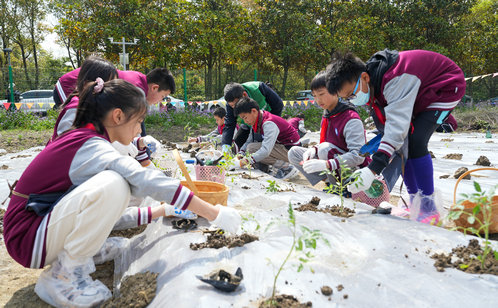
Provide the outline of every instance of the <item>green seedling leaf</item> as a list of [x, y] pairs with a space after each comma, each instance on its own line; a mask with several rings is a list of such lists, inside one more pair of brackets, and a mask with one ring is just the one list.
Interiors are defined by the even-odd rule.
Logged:
[[481, 192], [481, 187], [479, 183], [475, 181], [474, 182], [474, 188], [477, 192]]
[[297, 271], [297, 272], [301, 272], [304, 268], [303, 264], [299, 264]]
[[459, 265], [460, 269], [465, 269], [469, 267], [469, 265], [465, 264], [461, 264]]

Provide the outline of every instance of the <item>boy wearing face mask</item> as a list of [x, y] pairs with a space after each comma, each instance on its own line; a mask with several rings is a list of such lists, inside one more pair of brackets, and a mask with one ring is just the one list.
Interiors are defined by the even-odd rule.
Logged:
[[433, 169], [432, 162], [427, 146], [432, 133], [448, 116], [464, 95], [466, 84], [462, 70], [450, 59], [438, 53], [422, 50], [415, 50], [398, 52], [386, 49], [375, 54], [365, 63], [351, 53], [337, 56], [330, 65], [327, 77], [327, 85], [329, 92], [349, 100], [356, 105], [369, 105], [377, 128], [384, 133], [377, 151], [373, 155], [373, 160], [368, 166], [357, 171], [358, 180], [349, 185], [349, 191], [354, 192], [366, 190], [370, 187], [375, 175], [380, 174], [389, 164], [392, 154], [403, 145], [405, 138], [408, 138], [408, 158], [405, 165], [404, 181], [410, 196], [410, 206], [414, 205], [416, 197], [421, 208], [409, 208], [415, 219], [424, 223], [439, 222], [439, 214], [434, 199]]

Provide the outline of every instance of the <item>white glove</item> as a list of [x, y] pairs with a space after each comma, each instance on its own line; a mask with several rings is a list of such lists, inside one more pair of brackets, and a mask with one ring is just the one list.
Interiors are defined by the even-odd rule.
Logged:
[[303, 153], [303, 161], [306, 161], [315, 158], [317, 154], [317, 148], [315, 147], [311, 147]]
[[303, 168], [306, 173], [313, 173], [320, 172], [328, 170], [327, 166], [327, 162], [326, 160], [312, 159], [310, 160], [305, 160], [303, 164]]
[[136, 146], [132, 143], [128, 144], [129, 145], [124, 145], [118, 141], [114, 141], [112, 144], [113, 147], [122, 155], [126, 156], [130, 156], [133, 158], [135, 158], [138, 154], [138, 150]]
[[227, 144], [223, 144], [222, 146], [222, 150], [223, 154], [227, 153], [231, 153], [231, 146]]
[[149, 135], [142, 137], [143, 144], [150, 150], [151, 154], [154, 153], [161, 148], [161, 144], [158, 140], [153, 137]]
[[358, 170], [353, 173], [352, 178], [356, 178], [356, 180], [347, 186], [348, 191], [352, 193], [359, 193], [357, 192], [368, 190], [371, 186], [375, 178], [375, 174], [367, 167]]
[[241, 217], [237, 210], [219, 204], [215, 205], [219, 210], [218, 215], [211, 223], [230, 233], [235, 233], [239, 230], [241, 223]]

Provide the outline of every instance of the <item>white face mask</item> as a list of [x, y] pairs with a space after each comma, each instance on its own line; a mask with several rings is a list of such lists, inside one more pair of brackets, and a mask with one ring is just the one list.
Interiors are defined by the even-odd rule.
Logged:
[[[364, 105], [369, 101], [370, 97], [370, 91], [368, 83], [367, 85], [368, 91], [369, 92], [365, 93], [361, 91], [361, 86], [358, 92], [353, 99], [350, 99], [350, 102], [356, 106], [360, 106]], [[356, 90], [358, 86], [361, 82], [361, 75], [360, 77], [354, 91], [352, 92], [356, 91]]]
[[133, 158], [135, 158], [138, 154], [138, 150], [136, 146], [132, 143], [127, 144], [129, 145], [124, 145], [118, 141], [114, 141], [112, 144], [112, 145], [121, 155], [130, 156]]

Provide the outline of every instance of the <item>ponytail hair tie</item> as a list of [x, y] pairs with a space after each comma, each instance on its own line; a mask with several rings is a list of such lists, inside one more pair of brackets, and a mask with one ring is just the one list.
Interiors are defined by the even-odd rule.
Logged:
[[104, 86], [104, 82], [102, 78], [98, 77], [97, 77], [95, 82], [97, 83], [94, 87], [94, 94], [99, 93], [101, 92]]

